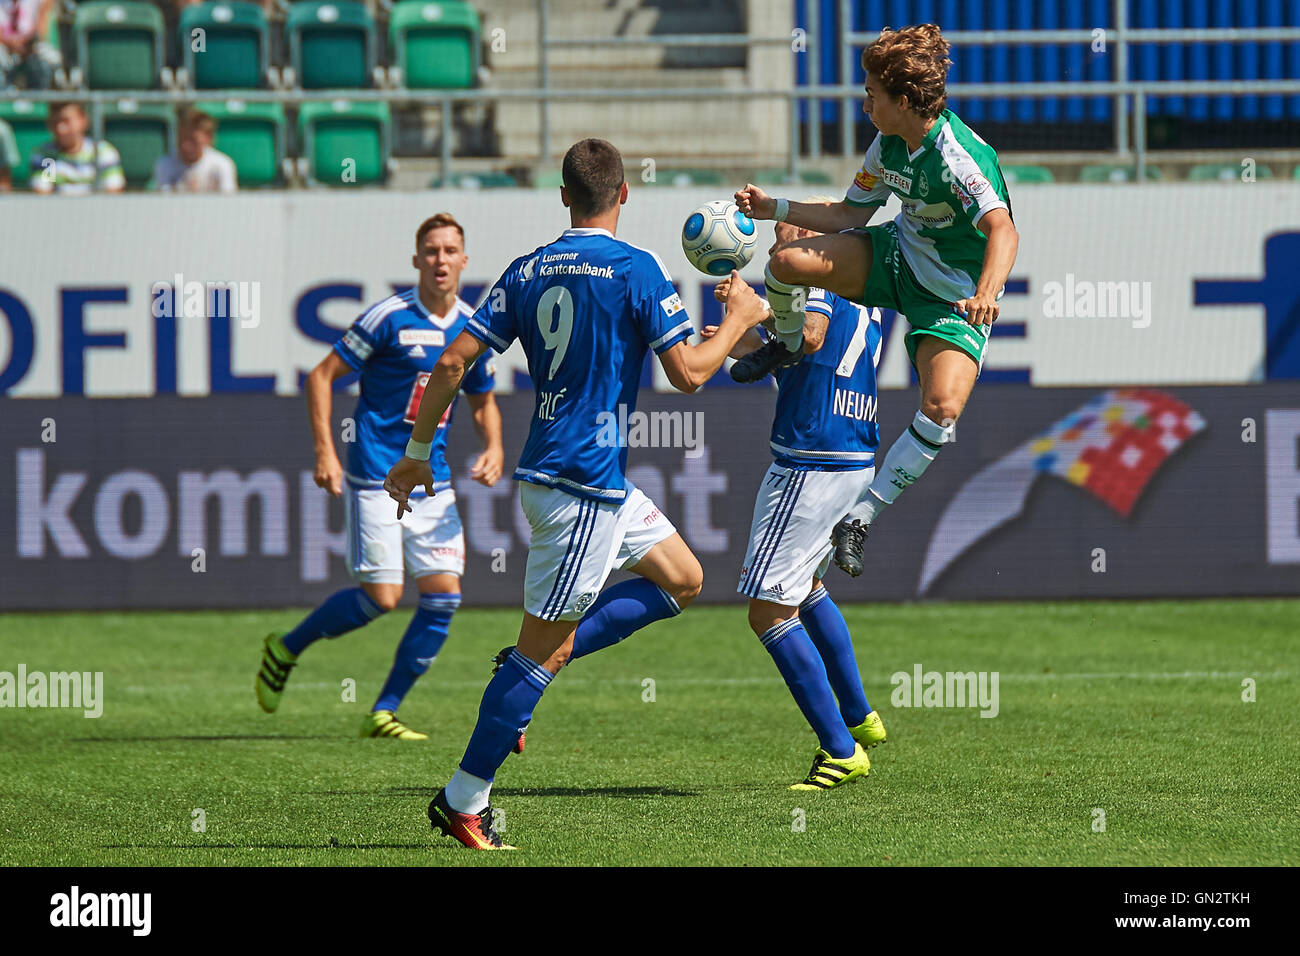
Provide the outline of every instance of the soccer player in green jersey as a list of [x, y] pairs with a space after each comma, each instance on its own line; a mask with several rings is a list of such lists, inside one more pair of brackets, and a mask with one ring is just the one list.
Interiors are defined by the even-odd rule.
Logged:
[[[863, 53], [866, 97], [862, 108], [879, 131], [843, 201], [830, 203], [802, 203], [771, 197], [751, 183], [734, 195], [740, 209], [755, 219], [774, 219], [823, 234], [785, 244], [772, 255], [765, 274], [767, 297], [776, 321], [777, 339], [734, 363], [731, 375], [738, 381], [759, 381], [773, 370], [800, 358], [806, 285], [823, 288], [856, 302], [898, 310], [911, 324], [904, 341], [920, 381], [921, 405], [910, 426], [892, 445], [865, 496], [833, 529], [835, 563], [853, 577], [862, 572], [862, 549], [868, 525], [926, 470], [944, 444], [950, 441], [982, 365], [990, 327], [999, 314], [998, 301], [1017, 254], [1018, 242], [1007, 189], [994, 150], [945, 106], [949, 45], [934, 23], [885, 31]], [[900, 199], [903, 211], [892, 221], [867, 228], [870, 219], [892, 194]]]

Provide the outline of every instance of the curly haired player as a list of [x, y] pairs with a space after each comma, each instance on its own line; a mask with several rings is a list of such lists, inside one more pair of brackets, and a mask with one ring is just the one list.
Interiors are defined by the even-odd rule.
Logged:
[[[904, 341], [919, 378], [922, 402], [910, 426], [889, 448], [866, 494], [833, 529], [835, 564], [854, 577], [862, 572], [862, 550], [869, 524], [924, 472], [953, 433], [980, 371], [999, 300], [1019, 247], [1009, 197], [994, 149], [945, 107], [949, 44], [934, 23], [884, 31], [861, 56], [866, 75], [864, 111], [879, 130], [842, 202], [802, 203], [772, 197], [751, 184], [734, 194], [740, 209], [756, 219], [772, 219], [824, 233], [785, 244], [770, 257], [765, 277], [768, 300], [775, 317], [777, 338], [734, 364], [732, 378], [748, 383], [800, 358], [807, 286], [818, 287], [864, 305], [891, 308], [906, 316], [910, 326]], [[899, 197], [903, 209], [893, 221], [867, 228], [872, 217], [892, 194]]]

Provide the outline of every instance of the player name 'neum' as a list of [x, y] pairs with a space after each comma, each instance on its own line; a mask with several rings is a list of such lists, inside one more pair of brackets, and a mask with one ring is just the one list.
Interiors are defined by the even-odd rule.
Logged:
[[860, 421], [875, 421], [877, 401], [875, 396], [852, 390], [836, 388], [834, 393], [833, 404], [833, 413]]

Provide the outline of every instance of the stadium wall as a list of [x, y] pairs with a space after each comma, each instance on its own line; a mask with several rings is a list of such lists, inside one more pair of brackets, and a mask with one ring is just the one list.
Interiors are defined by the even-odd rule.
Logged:
[[[568, 222], [555, 191], [494, 190], [405, 194], [301, 192], [179, 197], [156, 195], [58, 200], [26, 196], [5, 198], [5, 235], [0, 263], [0, 393], [15, 397], [202, 395], [235, 393], [298, 394], [303, 375], [364, 306], [413, 281], [410, 257], [416, 225], [433, 211], [450, 210], [467, 226], [469, 259], [464, 295], [474, 300], [513, 258], [553, 238]], [[1300, 183], [1217, 183], [1027, 187], [1012, 197], [1022, 243], [983, 375], [986, 382], [1021, 382], [1035, 385], [1236, 384], [1300, 377], [1300, 212]], [[632, 190], [619, 235], [661, 253], [697, 323], [717, 319], [709, 283], [688, 267], [677, 244], [681, 222], [693, 207], [718, 195], [716, 191], [656, 187]], [[881, 379], [886, 386], [907, 386], [912, 375], [892, 313], [886, 312]], [[516, 349], [502, 361], [505, 391], [528, 384]], [[183, 290], [169, 315], [167, 298], [153, 294], [162, 282]], [[665, 392], [670, 388], [657, 366], [647, 373], [646, 385]], [[213, 283], [233, 283], [236, 297], [204, 296]], [[760, 282], [762, 254], [743, 273]], [[761, 246], [771, 241], [770, 225], [762, 225]]]
[[[466, 296], [474, 299], [514, 256], [554, 237], [566, 220], [553, 192], [245, 194], [233, 197], [8, 198], [0, 281], [0, 608], [6, 609], [275, 606], [313, 603], [344, 583], [340, 504], [315, 487], [300, 379], [363, 306], [410, 282], [414, 228], [425, 216], [447, 208], [470, 234]], [[1292, 184], [1208, 184], [1134, 186], [1041, 186], [1013, 197], [1022, 247], [981, 382], [959, 427], [958, 442], [872, 531], [867, 574], [854, 582], [833, 570], [832, 589], [853, 600], [877, 600], [1300, 594], [1300, 587], [1300, 232]], [[705, 562], [707, 601], [734, 601], [754, 494], [768, 458], [771, 388], [737, 388], [723, 372], [697, 397], [670, 393], [655, 363], [647, 361], [640, 410], [679, 415], [646, 422], [683, 429], [658, 438], [675, 447], [632, 447], [631, 477], [661, 504]], [[518, 605], [528, 536], [511, 482], [486, 490], [465, 477], [475, 440], [462, 414], [450, 448], [470, 545], [466, 595], [472, 604]], [[625, 211], [620, 235], [662, 253], [698, 325], [718, 316], [707, 281], [689, 271], [676, 242], [680, 220], [712, 192], [638, 188]], [[916, 406], [896, 315], [886, 312], [879, 416], [887, 443], [902, 430]], [[508, 462], [517, 458], [532, 411], [531, 389], [517, 357], [499, 360]], [[232, 283], [241, 301], [222, 316], [202, 294], [214, 282]], [[183, 290], [170, 315], [153, 289], [160, 281]], [[337, 394], [335, 423], [351, 414], [354, 397]], [[744, 274], [759, 282], [757, 261]]]
[[[998, 385], [977, 388], [952, 444], [922, 480], [878, 521], [868, 542], [866, 573], [855, 581], [832, 569], [827, 585], [847, 601], [1300, 594], [1300, 396], [1292, 383], [1236, 387], [1056, 388]], [[278, 396], [222, 395], [203, 398], [92, 399], [80, 397], [6, 402], [0, 430], [0, 609], [250, 607], [312, 604], [346, 583], [342, 505], [312, 484], [312, 450], [302, 400]], [[703, 561], [705, 602], [735, 602], [755, 493], [770, 459], [766, 443], [775, 392], [756, 387], [742, 394], [722, 389], [692, 397], [641, 392], [641, 446], [629, 448], [630, 478], [665, 510]], [[477, 446], [463, 411], [454, 428], [449, 455], [468, 540], [467, 605], [519, 606], [529, 533], [513, 481], [484, 489], [466, 476]], [[507, 461], [518, 456], [534, 406], [530, 394], [502, 395]], [[915, 404], [912, 390], [886, 390], [879, 405], [883, 434], [891, 441], [909, 421]], [[335, 424], [352, 410], [342, 404]]]

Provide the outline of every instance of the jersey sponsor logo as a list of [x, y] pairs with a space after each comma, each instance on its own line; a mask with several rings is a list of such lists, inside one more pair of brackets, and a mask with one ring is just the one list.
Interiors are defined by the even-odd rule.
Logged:
[[659, 303], [666, 316], [670, 317], [678, 312], [682, 311], [684, 307], [678, 293], [675, 293], [663, 299]]
[[879, 180], [878, 177], [870, 173], [865, 166], [859, 170], [854, 179], [854, 185], [865, 192], [874, 189]]
[[955, 211], [946, 203], [919, 206], [914, 202], [903, 201], [904, 213], [912, 220], [924, 228], [938, 229], [951, 227], [954, 223], [956, 218]]
[[413, 358], [426, 358], [426, 353], [422, 346], [418, 345], [415, 345], [408, 350], [408, 357]]
[[356, 332], [350, 329], [345, 334], [342, 343], [360, 359], [364, 361], [373, 353], [373, 347]]
[[440, 347], [445, 345], [445, 333], [440, 330], [414, 329], [401, 329], [397, 338], [401, 346], [436, 346]]
[[580, 262], [546, 265], [542, 265], [538, 273], [543, 276], [579, 275], [611, 279], [615, 278], [613, 265], [597, 266], [585, 261]]
[[917, 193], [923, 198], [928, 194], [929, 186], [928, 179], [925, 172], [923, 170], [917, 179]]
[[906, 193], [911, 193], [913, 182], [912, 178], [891, 170], [883, 169], [881, 176], [881, 180], [888, 186]]
[[964, 211], [968, 211], [974, 201], [965, 191], [961, 189], [955, 181], [950, 183], [950, 187], [953, 194], [958, 197]]
[[986, 191], [989, 187], [989, 181], [983, 176], [979, 174], [974, 174], [965, 179], [965, 187], [967, 192], [973, 197], [977, 197]]
[[537, 265], [539, 260], [539, 256], [534, 256], [525, 263], [521, 270], [520, 276], [522, 280], [531, 280], [534, 276]]
[[[403, 421], [407, 424], [414, 425], [424, 391], [430, 378], [431, 373], [424, 372], [417, 376], [409, 396]], [[438, 423], [438, 429], [445, 428], [449, 421], [453, 405], [449, 404]]]

